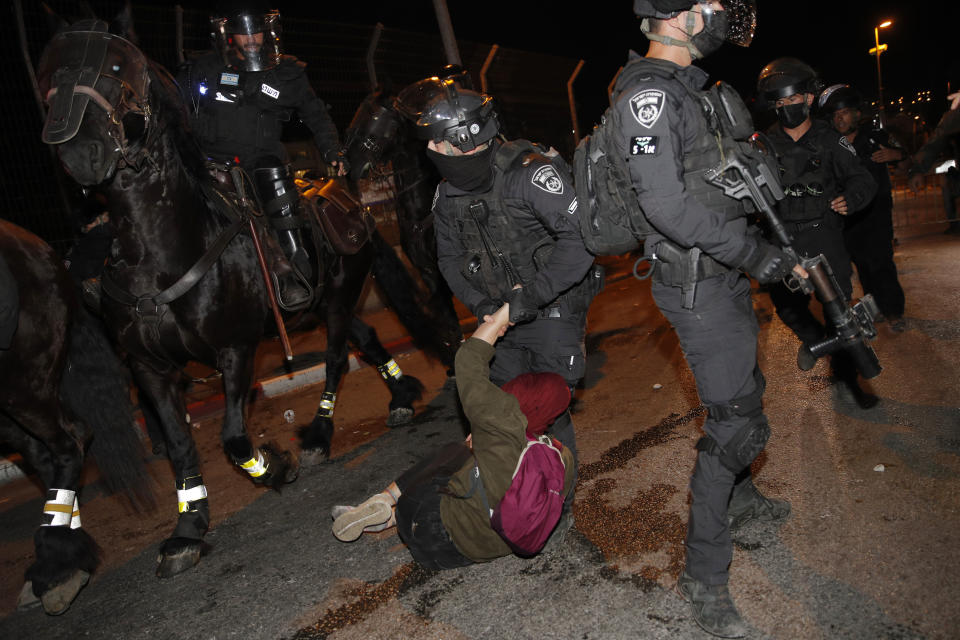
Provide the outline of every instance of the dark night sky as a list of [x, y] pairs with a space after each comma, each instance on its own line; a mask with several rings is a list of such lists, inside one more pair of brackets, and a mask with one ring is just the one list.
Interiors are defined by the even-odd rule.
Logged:
[[[827, 85], [845, 81], [859, 87], [867, 99], [874, 99], [877, 91], [876, 60], [866, 52], [873, 46], [873, 27], [887, 18], [895, 24], [880, 31], [881, 41], [890, 47], [880, 58], [887, 100], [903, 95], [913, 96], [918, 89], [930, 90], [942, 100], [948, 80], [954, 88], [960, 86], [960, 55], [954, 47], [960, 25], [960, 5], [954, 0], [916, 0], [909, 2], [854, 0], [813, 1], [761, 0], [758, 5], [758, 29], [753, 44], [746, 49], [729, 45], [700, 64], [716, 79], [725, 79], [749, 97], [759, 71], [768, 61], [781, 56], [797, 56], [815, 67]], [[560, 3], [525, 0], [447, 0], [457, 38], [550, 53], [586, 60], [576, 86], [581, 99], [592, 102], [584, 93], [603, 96], [607, 84], [626, 57], [629, 48], [645, 51], [646, 45], [628, 0], [571, 3], [574, 9], [562, 8]], [[354, 2], [353, 6], [329, 6], [325, 14], [332, 20], [370, 24], [382, 22], [385, 26], [432, 33], [438, 32], [431, 0]], [[309, 11], [292, 3], [288, 8], [280, 2], [281, 13]]]

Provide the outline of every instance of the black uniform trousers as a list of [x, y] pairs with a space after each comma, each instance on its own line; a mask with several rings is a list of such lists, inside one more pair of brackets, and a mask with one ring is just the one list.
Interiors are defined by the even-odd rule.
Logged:
[[872, 294], [881, 312], [889, 318], [897, 318], [903, 315], [905, 304], [904, 292], [899, 282], [893, 254], [892, 202], [884, 206], [876, 206], [862, 216], [848, 219], [844, 229], [845, 246], [857, 270], [858, 276], [865, 294]]
[[18, 325], [19, 311], [19, 297], [17, 284], [4, 258], [0, 254], [0, 349], [8, 349], [12, 342], [13, 337]]
[[[499, 387], [523, 373], [551, 372], [562, 376], [572, 390], [583, 377], [585, 370], [585, 352], [584, 341], [586, 312], [569, 313], [563, 304], [543, 310], [536, 319], [510, 327], [495, 347], [495, 354], [491, 362], [490, 380]], [[576, 466], [578, 459], [574, 428], [569, 409], [557, 418], [548, 432], [572, 452], [575, 464], [574, 487], [576, 484]], [[568, 495], [564, 506], [565, 510], [573, 505], [574, 494], [572, 490]], [[559, 317], [548, 317], [552, 314]]]
[[[675, 329], [688, 364], [693, 372], [700, 400], [706, 405], [725, 405], [756, 390], [757, 347], [758, 323], [753, 311], [749, 280], [738, 271], [702, 280], [697, 284], [694, 308], [683, 308], [681, 288], [654, 282], [652, 292], [657, 306]], [[690, 485], [691, 502], [686, 543], [686, 573], [695, 579], [710, 585], [727, 584], [732, 553], [732, 545], [728, 523], [728, 506], [733, 490], [748, 487], [751, 479], [749, 466], [738, 475], [721, 464], [719, 458], [699, 450]], [[702, 429], [722, 447], [748, 422], [748, 418], [738, 415], [719, 421], [708, 415]]]

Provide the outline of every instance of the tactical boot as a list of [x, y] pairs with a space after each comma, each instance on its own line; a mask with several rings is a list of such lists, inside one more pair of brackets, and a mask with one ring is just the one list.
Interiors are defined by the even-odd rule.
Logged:
[[817, 359], [815, 355], [810, 350], [807, 343], [801, 343], [797, 356], [797, 364], [799, 369], [803, 371], [808, 371], [816, 365]]
[[678, 580], [676, 590], [692, 607], [694, 619], [702, 629], [715, 636], [726, 638], [737, 638], [744, 637], [748, 630], [745, 623], [740, 616], [732, 600], [727, 585], [707, 585], [691, 577], [685, 571]]
[[312, 291], [309, 285], [309, 279], [313, 271], [300, 234], [299, 230], [277, 231], [279, 243], [291, 268], [288, 272], [274, 273], [274, 280], [278, 290], [277, 295], [280, 306], [289, 311], [298, 310], [308, 305], [312, 297]]
[[732, 531], [753, 520], [774, 521], [785, 518], [790, 512], [790, 505], [787, 501], [768, 498], [761, 494], [750, 478], [734, 487], [728, 507], [728, 522], [730, 530]]

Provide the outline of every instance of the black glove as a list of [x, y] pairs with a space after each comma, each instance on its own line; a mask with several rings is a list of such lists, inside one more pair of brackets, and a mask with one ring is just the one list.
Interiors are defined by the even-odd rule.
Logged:
[[477, 318], [481, 324], [484, 320], [484, 316], [488, 315], [492, 315], [503, 305], [495, 301], [487, 299], [476, 306], [474, 311]]
[[741, 267], [762, 284], [770, 284], [781, 280], [793, 271], [793, 267], [798, 263], [795, 259], [778, 248], [764, 241], [758, 241], [757, 245]]
[[523, 287], [512, 290], [508, 298], [509, 308], [509, 322], [516, 323], [530, 321], [537, 317], [539, 310], [538, 306], [532, 301], [531, 296]]

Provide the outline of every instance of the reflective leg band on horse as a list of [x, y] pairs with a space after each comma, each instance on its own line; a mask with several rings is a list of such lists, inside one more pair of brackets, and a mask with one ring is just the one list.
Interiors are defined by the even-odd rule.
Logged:
[[73, 530], [81, 527], [78, 502], [75, 492], [70, 490], [50, 488], [47, 493], [47, 500], [44, 506], [45, 521], [40, 526], [68, 526]]
[[388, 362], [377, 367], [378, 370], [383, 378], [388, 381], [391, 377], [398, 380], [403, 376], [403, 374], [398, 364], [391, 358]]
[[256, 457], [242, 463], [238, 463], [240, 467], [246, 471], [252, 478], [258, 478], [264, 475], [268, 470], [267, 464], [265, 464], [262, 452], [258, 449], [256, 452]]
[[337, 394], [334, 392], [323, 392], [321, 398], [320, 405], [317, 411], [317, 416], [325, 418], [332, 418], [334, 412]]
[[[178, 505], [178, 509], [179, 513], [183, 513], [196, 510], [195, 502], [207, 499], [207, 492], [206, 487], [202, 484], [202, 480], [200, 476], [193, 476], [185, 478], [180, 488], [177, 489]], [[188, 488], [186, 486], [190, 480], [200, 480], [200, 483]]]

